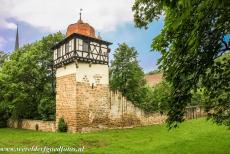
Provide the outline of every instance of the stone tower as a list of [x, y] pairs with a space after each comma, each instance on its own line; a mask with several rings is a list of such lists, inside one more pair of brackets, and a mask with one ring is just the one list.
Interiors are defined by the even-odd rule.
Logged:
[[68, 26], [65, 39], [56, 44], [53, 48], [54, 56], [54, 66], [56, 69], [56, 123], [58, 124], [59, 119], [63, 117], [67, 123], [68, 127], [68, 131], [72, 132], [81, 131], [90, 127], [96, 127], [99, 125], [106, 125], [108, 121], [109, 103], [109, 74], [108, 69], [109, 53], [110, 51], [109, 46], [111, 43], [103, 40], [95, 35], [95, 31], [93, 27], [88, 24], [83, 22], [80, 18], [77, 22]]

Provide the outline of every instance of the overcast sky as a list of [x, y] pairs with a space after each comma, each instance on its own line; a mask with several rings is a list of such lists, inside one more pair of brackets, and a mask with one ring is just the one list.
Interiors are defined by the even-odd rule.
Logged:
[[7, 52], [13, 52], [17, 24], [19, 28], [20, 45], [33, 42], [50, 33], [60, 31], [65, 34], [67, 26], [72, 23], [76, 23], [79, 18], [79, 11], [81, 7], [83, 9], [82, 16], [83, 21], [88, 23], [94, 27], [97, 33], [100, 32], [103, 39], [113, 43], [112, 48], [111, 56], [112, 57], [113, 52], [117, 45], [124, 42], [131, 46], [135, 47], [138, 51], [140, 64], [146, 72], [157, 68], [156, 64], [160, 54], [156, 52], [152, 52], [150, 47], [153, 37], [160, 33], [163, 26], [163, 19], [151, 23], [148, 30], [135, 28], [133, 21], [133, 17], [131, 8], [134, 0], [0, 0], [0, 50]]

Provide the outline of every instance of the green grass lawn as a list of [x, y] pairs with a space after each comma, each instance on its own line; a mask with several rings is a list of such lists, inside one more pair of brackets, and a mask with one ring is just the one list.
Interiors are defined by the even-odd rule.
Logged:
[[165, 125], [160, 125], [119, 130], [106, 130], [98, 132], [69, 134], [63, 133], [53, 133], [39, 132], [17, 129], [12, 129], [6, 128], [0, 129], [0, 147], [30, 147], [34, 146], [43, 147], [45, 146], [50, 147], [57, 147], [62, 146], [67, 147], [74, 147], [85, 146], [85, 153], [114, 154], [124, 153], [135, 154], [161, 154], [170, 153], [181, 154], [179, 153], [187, 154], [192, 153], [209, 154], [213, 153], [218, 154], [230, 154], [230, 131], [225, 127], [216, 125], [211, 122], [204, 119], [199, 119], [197, 120], [192, 120], [184, 122], [179, 128], [168, 131]]

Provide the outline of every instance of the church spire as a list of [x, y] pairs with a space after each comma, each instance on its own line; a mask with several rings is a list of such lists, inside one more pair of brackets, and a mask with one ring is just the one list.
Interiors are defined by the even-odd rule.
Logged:
[[16, 35], [15, 46], [15, 50], [19, 49], [19, 38], [18, 29], [18, 25], [17, 27]]

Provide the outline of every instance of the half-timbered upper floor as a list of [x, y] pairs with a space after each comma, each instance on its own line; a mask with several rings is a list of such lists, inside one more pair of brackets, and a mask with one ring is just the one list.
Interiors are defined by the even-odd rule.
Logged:
[[63, 40], [55, 45], [52, 49], [53, 49], [54, 54], [54, 67], [59, 68], [57, 67], [61, 67], [64, 65], [71, 63], [75, 61], [79, 61], [86, 62], [102, 64], [108, 64], [109, 60], [109, 54], [110, 50], [109, 45], [113, 44], [112, 43], [96, 38], [86, 36], [81, 34], [75, 33], [73, 33]]

